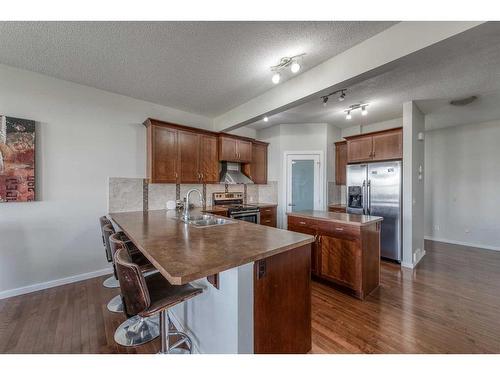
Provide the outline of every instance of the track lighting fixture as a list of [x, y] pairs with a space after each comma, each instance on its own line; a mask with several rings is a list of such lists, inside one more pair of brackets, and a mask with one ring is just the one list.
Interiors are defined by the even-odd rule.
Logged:
[[347, 89], [341, 89], [336, 91], [335, 91], [327, 95], [322, 96], [321, 98], [323, 102], [323, 105], [326, 106], [328, 101], [329, 97], [333, 95], [340, 94], [338, 98], [338, 101], [343, 101], [345, 98]]
[[368, 112], [367, 113], [367, 109], [366, 109], [369, 104], [367, 103], [362, 104], [358, 103], [359, 104], [354, 104], [350, 106], [346, 109], [344, 111], [346, 114], [346, 119], [349, 120], [352, 118], [351, 112], [354, 110], [361, 109], [361, 114], [364, 116], [366, 116]]
[[298, 73], [301, 68], [301, 66], [299, 62], [305, 54], [305, 53], [297, 55], [290, 57], [285, 57], [281, 58], [279, 64], [275, 65], [276, 66], [271, 66], [271, 71], [274, 72], [272, 78], [272, 82], [275, 84], [279, 84], [281, 76], [280, 73], [284, 68], [290, 67], [290, 71], [294, 74]]

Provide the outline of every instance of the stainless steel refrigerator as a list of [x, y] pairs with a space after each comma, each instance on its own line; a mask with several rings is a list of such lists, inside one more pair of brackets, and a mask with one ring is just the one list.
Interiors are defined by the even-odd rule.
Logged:
[[402, 208], [402, 204], [401, 200], [402, 194], [402, 161], [385, 162], [349, 165], [347, 167], [347, 213], [371, 215], [384, 217], [381, 227], [381, 256], [390, 259], [401, 262], [402, 251]]

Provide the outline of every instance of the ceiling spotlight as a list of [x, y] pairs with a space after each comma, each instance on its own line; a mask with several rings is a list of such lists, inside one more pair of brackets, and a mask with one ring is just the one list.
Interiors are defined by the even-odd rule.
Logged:
[[297, 61], [293, 61], [293, 63], [291, 65], [291, 72], [295, 74], [296, 73], [300, 70], [301, 66], [300, 65]]
[[327, 101], [328, 103], [329, 98], [328, 96], [324, 96], [323, 98], [322, 96], [323, 102], [323, 106], [326, 107], [327, 105]]
[[338, 99], [338, 101], [342, 102], [343, 101], [345, 100], [345, 95], [346, 97], [345, 90], [342, 90], [342, 92]]
[[268, 122], [269, 120], [267, 116], [266, 115], [263, 119], [264, 122]]
[[365, 116], [367, 115], [367, 111], [366, 106], [362, 106], [361, 109], [361, 113], [364, 117]]
[[351, 110], [347, 111], [346, 118], [348, 120], [350, 120], [352, 117], [350, 111]]
[[278, 84], [280, 81], [280, 73], [276, 72], [277, 73], [274, 73], [272, 77], [272, 81], [274, 84]]

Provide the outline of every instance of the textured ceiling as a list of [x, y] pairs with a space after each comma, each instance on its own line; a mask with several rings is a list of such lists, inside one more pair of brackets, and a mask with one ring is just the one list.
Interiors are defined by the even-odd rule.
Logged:
[[[430, 128], [460, 124], [477, 118], [486, 121], [500, 113], [500, 101], [494, 102], [500, 89], [500, 22], [490, 22], [398, 60], [382, 73], [349, 86], [346, 99], [339, 103], [333, 96], [329, 101], [327, 107], [322, 106], [319, 93], [316, 99], [270, 117], [269, 122], [260, 121], [248, 126], [258, 129], [278, 124], [295, 123], [329, 123], [341, 128], [362, 124], [374, 123], [396, 118], [402, 116], [402, 105], [405, 101], [417, 100], [423, 111], [428, 113], [433, 112], [429, 119]], [[479, 95], [479, 100], [469, 106], [458, 108], [447, 105], [450, 99], [465, 97], [470, 95]], [[355, 103], [370, 103], [367, 116], [361, 116], [360, 110], [353, 112], [351, 120], [346, 120], [344, 109]]]
[[395, 22], [0, 22], [0, 63], [22, 68], [116, 93], [212, 117], [219, 115], [272, 88], [269, 67], [277, 63], [281, 57], [302, 53], [307, 53], [303, 63], [305, 71], [391, 26]]

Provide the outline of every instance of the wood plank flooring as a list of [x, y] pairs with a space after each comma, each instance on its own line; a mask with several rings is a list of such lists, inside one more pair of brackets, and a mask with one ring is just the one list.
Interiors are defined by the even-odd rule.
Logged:
[[[325, 285], [313, 281], [312, 302], [312, 331], [313, 353], [500, 353], [500, 252], [490, 251], [434, 242], [426, 241], [427, 254], [415, 270], [404, 269], [394, 264], [382, 262], [382, 286], [362, 302]], [[118, 291], [101, 287], [104, 276], [21, 296], [0, 300], [0, 353], [155, 353], [160, 349], [158, 340], [136, 348], [124, 348], [114, 342], [113, 335], [116, 328], [124, 319], [124, 315], [107, 312], [106, 304]]]

